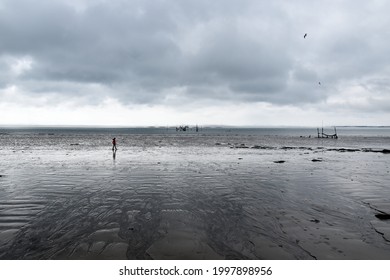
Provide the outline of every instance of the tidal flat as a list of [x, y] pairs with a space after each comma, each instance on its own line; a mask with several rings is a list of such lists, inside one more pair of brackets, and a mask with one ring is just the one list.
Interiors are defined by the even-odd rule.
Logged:
[[0, 259], [261, 259], [390, 259], [390, 222], [388, 218], [390, 211], [390, 156], [387, 151], [386, 139], [375, 145], [362, 141], [355, 145], [349, 145], [342, 141], [327, 139], [234, 134], [224, 133], [124, 135], [116, 135], [119, 149], [114, 153], [110, 146], [110, 134], [58, 134], [54, 133], [18, 134], [9, 133], [0, 135]]

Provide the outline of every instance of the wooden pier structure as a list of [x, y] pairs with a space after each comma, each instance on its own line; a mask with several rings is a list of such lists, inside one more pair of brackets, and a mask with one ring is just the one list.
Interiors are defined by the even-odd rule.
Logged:
[[336, 127], [334, 127], [334, 134], [328, 134], [324, 133], [324, 130], [322, 126], [321, 132], [320, 134], [320, 130], [318, 127], [317, 130], [318, 138], [327, 138], [338, 139], [337, 130], [336, 132]]
[[176, 127], [176, 131], [192, 131], [194, 128], [196, 132], [199, 132], [200, 129], [198, 125], [196, 124], [197, 125], [193, 128], [188, 125], [181, 125]]

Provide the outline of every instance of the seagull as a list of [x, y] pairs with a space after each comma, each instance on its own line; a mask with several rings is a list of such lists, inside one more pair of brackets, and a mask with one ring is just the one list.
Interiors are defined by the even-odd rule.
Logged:
[[304, 38], [306, 38], [307, 34], [306, 32], [304, 35]]

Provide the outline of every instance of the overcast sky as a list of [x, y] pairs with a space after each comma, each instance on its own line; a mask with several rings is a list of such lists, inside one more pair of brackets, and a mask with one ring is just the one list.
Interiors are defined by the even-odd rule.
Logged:
[[390, 1], [382, 0], [302, 0], [292, 1], [272, 0], [33, 0], [0, 0], [0, 124], [142, 126], [146, 125], [211, 124], [268, 126], [285, 125], [311, 126], [328, 125], [390, 125]]

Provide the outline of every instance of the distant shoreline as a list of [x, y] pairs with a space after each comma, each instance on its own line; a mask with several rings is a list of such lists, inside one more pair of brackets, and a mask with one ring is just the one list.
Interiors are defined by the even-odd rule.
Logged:
[[[0, 124], [0, 129], [51, 129], [55, 128], [68, 129], [73, 129], [77, 128], [84, 129], [143, 129], [150, 128], [154, 129], [161, 128], [165, 129], [168, 128], [175, 128], [177, 125], [168, 125], [164, 126], [160, 125], [152, 126], [111, 126], [101, 125], [103, 126], [95, 125], [14, 125]], [[206, 128], [221, 129], [297, 129], [314, 129], [321, 126], [290, 126], [286, 125], [274, 126], [247, 126], [225, 125], [202, 125], [198, 124], [198, 127]], [[390, 125], [380, 125], [376, 126], [366, 125], [328, 125], [323, 127], [352, 128], [390, 128]], [[195, 128], [196, 124], [192, 125], [188, 125]]]

